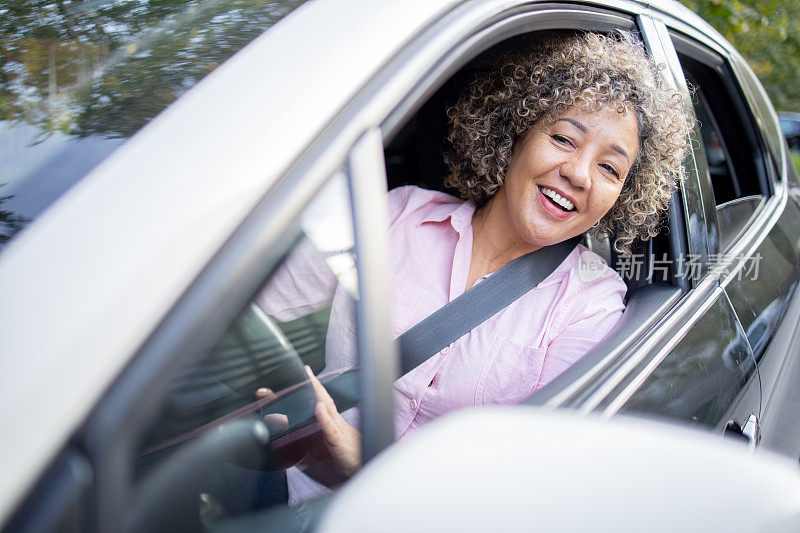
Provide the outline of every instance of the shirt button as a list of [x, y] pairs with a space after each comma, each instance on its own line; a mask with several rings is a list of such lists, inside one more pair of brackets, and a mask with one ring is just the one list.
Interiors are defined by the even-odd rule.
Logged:
[[419, 407], [419, 403], [416, 399], [412, 399], [410, 403], [412, 409], [415, 410]]
[[446, 347], [442, 349], [440, 353], [443, 355], [447, 354], [450, 350], [450, 346], [446, 346]]

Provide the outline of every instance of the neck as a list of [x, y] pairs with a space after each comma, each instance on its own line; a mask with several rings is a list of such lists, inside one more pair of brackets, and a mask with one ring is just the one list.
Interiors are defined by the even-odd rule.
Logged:
[[505, 197], [505, 189], [501, 187], [497, 194], [493, 197], [475, 213], [472, 220], [473, 238], [472, 263], [470, 268], [480, 271], [484, 274], [495, 271], [521, 256], [539, 248], [526, 242], [521, 238], [508, 211], [508, 204]]

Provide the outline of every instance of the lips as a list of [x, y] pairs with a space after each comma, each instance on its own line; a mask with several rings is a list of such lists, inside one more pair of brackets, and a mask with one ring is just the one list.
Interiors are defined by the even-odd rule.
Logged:
[[555, 190], [545, 186], [539, 186], [540, 192], [554, 204], [566, 212], [571, 212], [576, 210], [573, 202], [568, 198], [560, 194]]
[[541, 189], [537, 189], [537, 198], [544, 212], [552, 218], [560, 221], [572, 217], [577, 211], [565, 211], [551, 200], [551, 199], [544, 195]]

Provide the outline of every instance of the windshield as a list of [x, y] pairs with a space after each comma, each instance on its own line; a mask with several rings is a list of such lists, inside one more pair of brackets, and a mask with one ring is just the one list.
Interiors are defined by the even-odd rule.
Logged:
[[0, 250], [24, 227], [156, 115], [234, 53], [301, 4], [304, 0], [82, 0], [17, 0], [0, 4], [0, 181]]

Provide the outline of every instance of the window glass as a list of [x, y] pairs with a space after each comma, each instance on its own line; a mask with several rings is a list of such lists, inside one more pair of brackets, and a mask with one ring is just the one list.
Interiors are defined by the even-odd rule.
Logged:
[[800, 134], [800, 121], [786, 118], [781, 118], [779, 121], [782, 132], [785, 136], [796, 136]]
[[699, 130], [698, 138], [702, 141], [706, 165], [713, 192], [712, 200], [716, 208], [719, 237], [719, 251], [724, 252], [745, 227], [764, 197], [767, 190], [762, 145], [756, 133], [743, 98], [734, 88], [732, 75], [720, 58], [714, 65], [706, 64], [688, 55], [678, 54], [687, 79], [694, 91], [693, 102]]
[[[308, 501], [326, 493], [345, 481], [327, 453], [318, 431], [315, 410], [318, 399], [303, 366], [308, 364], [326, 388], [345, 420], [357, 428], [359, 397], [356, 372], [357, 344], [355, 313], [357, 283], [350, 204], [345, 177], [337, 175], [304, 210], [298, 220], [296, 238], [268, 279], [212, 348], [199, 355], [172, 382], [158, 415], [143, 433], [132, 465], [138, 499], [144, 505], [165, 488], [158, 481], [177, 468], [168, 491], [184, 491], [195, 506], [179, 525], [183, 528], [209, 527], [224, 519], [270, 507]], [[242, 449], [240, 441], [219, 437], [244, 422], [263, 421], [268, 430], [270, 444], [267, 448]]]
[[279, 0], [256, 2], [249, 0], [180, 0], [176, 1], [100, 0], [91, 2], [33, 0], [2, 3], [0, 11], [0, 147], [0, 248], [25, 226], [155, 116], [233, 54], [293, 10], [303, 0]]
[[707, 165], [711, 180], [717, 205], [723, 204], [741, 197], [741, 188], [732, 171], [727, 153], [727, 149], [720, 134], [719, 127], [710, 114], [707, 100], [702, 90], [698, 88], [695, 96], [694, 105], [695, 114], [697, 118], [702, 140], [705, 150]]
[[794, 151], [800, 151], [800, 115], [785, 113], [779, 113], [779, 122], [782, 134], [783, 134], [787, 141], [790, 149]]

